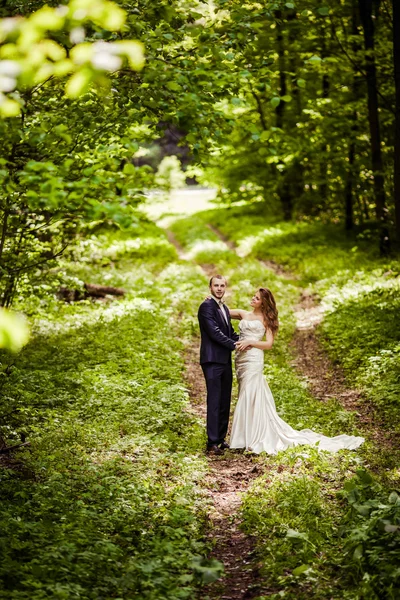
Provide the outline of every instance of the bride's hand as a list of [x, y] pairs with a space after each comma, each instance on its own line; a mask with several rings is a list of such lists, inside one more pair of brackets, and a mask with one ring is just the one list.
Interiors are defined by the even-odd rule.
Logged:
[[253, 344], [253, 341], [251, 340], [243, 340], [245, 341], [240, 341], [236, 343], [236, 350], [241, 351], [245, 351], [251, 348]]

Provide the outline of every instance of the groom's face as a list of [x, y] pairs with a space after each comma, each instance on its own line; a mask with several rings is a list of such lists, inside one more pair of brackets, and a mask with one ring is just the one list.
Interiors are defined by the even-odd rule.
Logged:
[[213, 279], [210, 286], [210, 290], [213, 295], [218, 299], [222, 299], [225, 293], [226, 289], [226, 281], [223, 279]]

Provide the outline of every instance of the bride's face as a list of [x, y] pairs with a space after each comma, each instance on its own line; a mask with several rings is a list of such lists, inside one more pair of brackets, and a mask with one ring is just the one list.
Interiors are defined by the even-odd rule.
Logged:
[[250, 302], [250, 304], [253, 308], [257, 308], [261, 307], [262, 302], [261, 299], [259, 292], [256, 292], [252, 298]]

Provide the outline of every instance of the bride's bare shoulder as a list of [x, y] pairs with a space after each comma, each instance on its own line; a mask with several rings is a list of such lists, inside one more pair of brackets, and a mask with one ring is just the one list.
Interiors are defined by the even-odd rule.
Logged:
[[230, 314], [231, 318], [240, 320], [245, 319], [247, 314], [248, 314], [247, 311], [239, 309], [230, 309]]

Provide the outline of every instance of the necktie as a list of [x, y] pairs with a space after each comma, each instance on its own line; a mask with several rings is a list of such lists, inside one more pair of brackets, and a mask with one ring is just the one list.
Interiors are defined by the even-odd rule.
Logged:
[[219, 307], [222, 312], [224, 318], [227, 324], [228, 324], [228, 321], [227, 316], [223, 307], [223, 302], [219, 301], [218, 303]]

